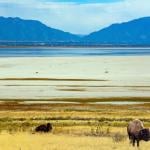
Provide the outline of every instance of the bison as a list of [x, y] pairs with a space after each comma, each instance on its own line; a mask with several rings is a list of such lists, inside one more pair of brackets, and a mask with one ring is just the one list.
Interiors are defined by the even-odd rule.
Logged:
[[49, 123], [46, 124], [48, 125], [41, 125], [37, 127], [36, 127], [35, 131], [38, 132], [48, 132], [52, 131], [52, 125]]
[[135, 146], [135, 142], [137, 141], [137, 147], [139, 147], [139, 143], [141, 140], [148, 141], [150, 140], [150, 133], [149, 129], [145, 128], [144, 129], [143, 123], [139, 120], [137, 119], [132, 121], [128, 124], [127, 128], [127, 132], [129, 137], [129, 139], [133, 146]]

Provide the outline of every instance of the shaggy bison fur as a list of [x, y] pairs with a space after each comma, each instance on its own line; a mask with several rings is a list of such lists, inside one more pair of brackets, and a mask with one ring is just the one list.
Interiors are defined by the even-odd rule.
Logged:
[[129, 139], [133, 146], [135, 146], [135, 142], [137, 142], [137, 147], [139, 147], [139, 143], [141, 140], [148, 141], [150, 140], [150, 133], [149, 129], [145, 128], [144, 129], [143, 123], [139, 120], [137, 119], [132, 121], [128, 124], [127, 128], [127, 132], [129, 137]]
[[41, 125], [37, 127], [36, 127], [35, 131], [38, 132], [48, 132], [52, 131], [52, 125], [49, 123], [46, 124], [48, 125]]

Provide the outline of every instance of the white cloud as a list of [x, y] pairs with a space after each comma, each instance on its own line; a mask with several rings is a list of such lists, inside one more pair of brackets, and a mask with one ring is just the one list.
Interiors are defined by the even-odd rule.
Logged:
[[150, 0], [126, 0], [118, 2], [112, 3], [96, 3], [90, 4], [92, 3], [86, 4], [69, 3], [49, 2], [43, 2], [40, 0], [28, 0], [24, 1], [12, 0], [0, 0], [0, 15], [3, 16], [10, 16], [14, 17], [16, 16], [21, 17], [27, 19], [34, 19], [39, 20], [43, 22], [52, 27], [54, 27], [66, 31], [74, 33], [82, 34], [86, 34], [100, 29], [113, 23], [120, 22], [128, 21], [132, 19], [146, 16], [150, 16]]

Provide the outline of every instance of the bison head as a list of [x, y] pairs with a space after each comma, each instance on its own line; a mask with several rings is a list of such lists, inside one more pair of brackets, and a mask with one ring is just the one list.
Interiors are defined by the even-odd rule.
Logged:
[[139, 131], [139, 135], [138, 135], [140, 140], [149, 141], [150, 139], [150, 130], [148, 129], [142, 129]]
[[52, 130], [52, 125], [49, 123], [47, 123], [47, 128], [48, 130]]

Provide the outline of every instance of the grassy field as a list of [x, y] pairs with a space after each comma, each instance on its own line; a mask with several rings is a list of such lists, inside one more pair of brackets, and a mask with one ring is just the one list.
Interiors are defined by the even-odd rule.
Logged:
[[[64, 135], [42, 134], [38, 134], [22, 133], [10, 134], [4, 133], [0, 135], [0, 149], [5, 150], [52, 150], [134, 150], [137, 148], [133, 148], [130, 144], [129, 146], [129, 142], [126, 140], [119, 142], [115, 142], [113, 139], [105, 137], [100, 137], [80, 136]], [[148, 150], [149, 148], [149, 143], [141, 143], [142, 145], [143, 146], [139, 149], [142, 150]]]
[[[84, 103], [78, 104], [49, 104], [41, 103], [43, 104], [36, 103], [32, 104], [28, 103], [23, 103], [14, 101], [8, 102], [0, 102], [0, 149], [5, 150], [35, 150], [76, 150], [74, 149], [83, 150], [99, 150], [97, 149], [106, 150], [128, 150], [133, 149], [129, 142], [127, 138], [126, 127], [129, 121], [136, 118], [141, 119], [146, 127], [150, 127], [150, 104], [123, 105], [101, 105]], [[34, 132], [35, 127], [41, 124], [48, 123], [48, 122], [52, 123], [53, 127], [52, 133], [44, 134], [38, 134]], [[150, 143], [141, 142], [141, 150], [148, 150]]]

